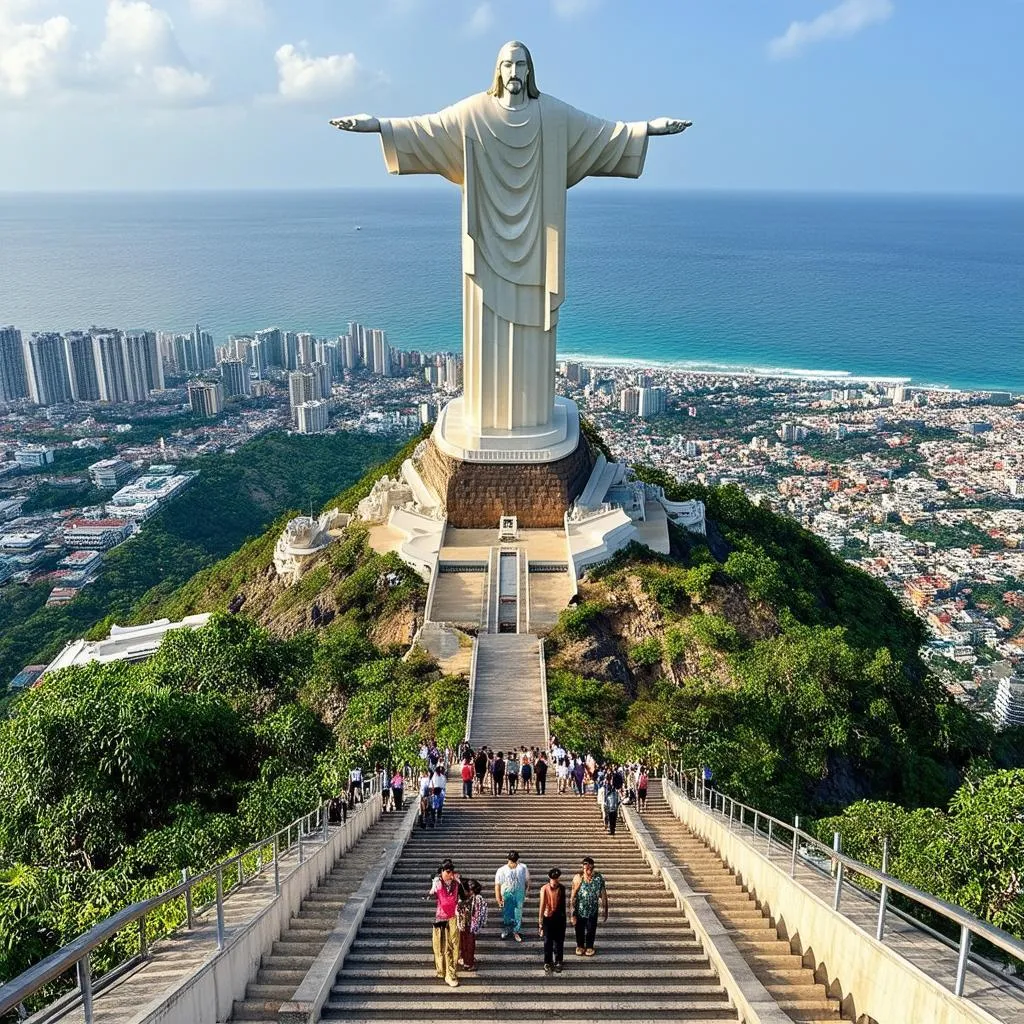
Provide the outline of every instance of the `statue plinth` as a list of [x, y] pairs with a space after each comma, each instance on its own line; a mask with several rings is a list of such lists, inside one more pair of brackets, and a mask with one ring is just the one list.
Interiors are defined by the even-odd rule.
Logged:
[[485, 451], [486, 458], [468, 460], [450, 455], [439, 446], [437, 429], [420, 455], [417, 468], [422, 479], [441, 501], [449, 524], [457, 528], [496, 529], [502, 515], [517, 515], [519, 526], [525, 528], [561, 528], [564, 524], [564, 515], [585, 487], [593, 466], [593, 458], [586, 440], [578, 434], [578, 416], [576, 443], [564, 456], [555, 459], [502, 461], [500, 452]]
[[580, 436], [579, 412], [575, 402], [556, 396], [549, 422], [540, 426], [501, 430], [476, 428], [467, 416], [464, 398], [457, 398], [447, 403], [441, 411], [433, 433], [433, 441], [439, 450], [453, 459], [474, 463], [531, 464], [557, 462], [571, 455], [578, 448]]

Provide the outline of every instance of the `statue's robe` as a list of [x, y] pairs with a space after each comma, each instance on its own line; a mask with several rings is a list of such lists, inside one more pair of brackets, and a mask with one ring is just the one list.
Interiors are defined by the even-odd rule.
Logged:
[[648, 139], [646, 122], [625, 123], [602, 120], [544, 94], [517, 110], [508, 110], [489, 94], [479, 93], [431, 115], [381, 120], [382, 143], [388, 172], [398, 174], [435, 173], [462, 187], [462, 242], [464, 345], [464, 419], [478, 432], [542, 426], [551, 422], [554, 398], [556, 333], [559, 308], [564, 298], [564, 249], [566, 190], [588, 176], [638, 177], [643, 169]]

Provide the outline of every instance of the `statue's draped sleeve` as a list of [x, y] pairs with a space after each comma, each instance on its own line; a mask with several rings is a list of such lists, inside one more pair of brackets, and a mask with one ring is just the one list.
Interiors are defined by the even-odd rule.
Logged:
[[609, 121], [569, 107], [567, 111], [567, 187], [571, 187], [589, 176], [639, 177], [642, 172], [647, 151], [648, 131], [647, 121], [633, 122]]
[[381, 119], [381, 139], [386, 167], [390, 174], [438, 174], [455, 184], [462, 185], [464, 176], [464, 135], [458, 103], [435, 113], [402, 118]]

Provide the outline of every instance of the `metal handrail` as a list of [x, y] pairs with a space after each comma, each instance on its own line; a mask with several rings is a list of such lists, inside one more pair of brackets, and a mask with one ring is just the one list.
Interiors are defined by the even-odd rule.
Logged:
[[[224, 898], [272, 866], [274, 871], [275, 901], [280, 895], [280, 858], [296, 847], [300, 864], [305, 861], [304, 843], [315, 841], [326, 843], [329, 837], [328, 802], [324, 801], [315, 809], [267, 837], [198, 874], [192, 875], [184, 868], [181, 882], [157, 895], [124, 908], [0, 987], [0, 1015], [17, 1008], [46, 985], [74, 968], [78, 979], [77, 998], [84, 1008], [86, 1024], [93, 1024], [92, 998], [95, 991], [125, 970], [127, 964], [120, 964], [97, 980], [92, 978], [89, 960], [92, 952], [130, 925], [138, 923], [140, 952], [129, 960], [130, 966], [148, 957], [147, 916], [169, 902], [184, 897], [186, 918], [183, 925], [191, 930], [195, 917], [216, 906], [217, 948], [222, 951], [225, 943]], [[193, 905], [193, 893], [197, 886], [212, 879], [215, 883], [216, 897], [197, 907]], [[375, 776], [363, 782], [368, 785], [370, 798], [380, 792], [380, 778]], [[244, 859], [257, 854], [257, 867], [250, 875], [245, 874]], [[224, 876], [236, 872], [236, 881], [225, 890]], [[265, 861], [262, 852], [272, 847], [272, 857]], [[171, 934], [180, 928], [180, 923], [164, 934]]]
[[[888, 844], [883, 847], [883, 869], [880, 870], [841, 853], [841, 835], [836, 831], [831, 848], [799, 826], [799, 815], [791, 824], [734, 799], [716, 788], [706, 788], [700, 769], [685, 769], [668, 765], [667, 769], [670, 777], [682, 790], [687, 799], [692, 791], [695, 800], [725, 815], [728, 809], [729, 827], [737, 820], [741, 828], [750, 826], [754, 835], [764, 835], [760, 826], [767, 825], [767, 852], [770, 857], [774, 831], [779, 827], [792, 835], [790, 875], [794, 875], [798, 855], [813, 865], [813, 861], [805, 852], [807, 848], [817, 849], [829, 862], [835, 878], [833, 909], [838, 912], [844, 884], [856, 885], [844, 879], [847, 872], [870, 879], [879, 885], [879, 906], [875, 937], [884, 943], [885, 925], [889, 897], [895, 892], [958, 926], [960, 930], [957, 970], [953, 993], [962, 998], [973, 936], [979, 937], [1024, 965], [1024, 943], [1009, 933], [932, 894], [918, 888], [888, 873]], [[900, 914], [907, 920], [935, 934], [934, 930], [908, 915]]]

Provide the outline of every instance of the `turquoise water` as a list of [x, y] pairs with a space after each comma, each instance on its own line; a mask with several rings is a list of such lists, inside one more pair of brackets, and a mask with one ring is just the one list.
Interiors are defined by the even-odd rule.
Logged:
[[[705, 367], [751, 367], [894, 377], [953, 386], [1024, 389], [1024, 200], [659, 193], [626, 183], [572, 190], [568, 210], [567, 293], [559, 328], [560, 354]], [[333, 335], [353, 319], [387, 329], [393, 345], [431, 350], [460, 348], [459, 212], [457, 191], [396, 182], [377, 191], [120, 195], [0, 196], [0, 320], [26, 329], [62, 329], [92, 324], [183, 330], [198, 321], [221, 338], [272, 324]]]

